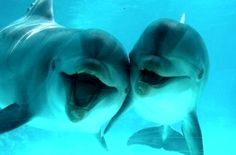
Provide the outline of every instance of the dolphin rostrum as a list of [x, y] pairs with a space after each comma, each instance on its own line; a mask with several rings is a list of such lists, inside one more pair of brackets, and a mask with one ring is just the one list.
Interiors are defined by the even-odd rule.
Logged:
[[[199, 34], [192, 28], [184, 23], [185, 19], [185, 13], [179, 22], [167, 19], [161, 19], [150, 24], [145, 30], [134, 47], [130, 54], [131, 72], [131, 89], [133, 101], [133, 105], [137, 113], [147, 120], [162, 125], [158, 127], [142, 129], [129, 138], [128, 144], [142, 144], [157, 148], [163, 148], [170, 151], [177, 151], [185, 154], [196, 155], [202, 155], [203, 151], [202, 136], [196, 113], [196, 106], [203, 86], [207, 78], [209, 64], [207, 51], [203, 41]], [[181, 121], [182, 127], [182, 135], [173, 129], [170, 126]]]
[[52, 5], [52, 0], [36, 0], [31, 6], [25, 16], [0, 31], [0, 70], [1, 74], [0, 79], [0, 134], [1, 134], [16, 128], [26, 123], [42, 128], [65, 129], [95, 133], [99, 133], [104, 127], [118, 111], [121, 107], [126, 98], [129, 88], [129, 64], [128, 57], [118, 40], [111, 35], [101, 30], [95, 29], [83, 29], [66, 28], [56, 23], [54, 19]]

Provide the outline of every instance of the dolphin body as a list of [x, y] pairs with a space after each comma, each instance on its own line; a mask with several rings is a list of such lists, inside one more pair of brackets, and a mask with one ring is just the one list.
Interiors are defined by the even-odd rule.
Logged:
[[54, 21], [52, 5], [52, 0], [36, 0], [31, 6], [25, 16], [0, 31], [0, 70], [1, 74], [0, 79], [0, 134], [1, 134], [16, 128], [26, 123], [41, 128], [56, 130], [64, 129], [68, 130], [83, 131], [93, 133], [97, 133], [102, 135], [102, 130], [114, 115], [118, 112], [126, 98], [129, 88], [129, 63], [128, 58], [119, 41], [109, 34], [101, 30], [93, 29], [79, 30], [81, 29], [66, 28], [58, 24]]
[[[186, 154], [193, 155], [203, 155], [203, 148], [201, 132], [197, 117], [196, 110], [198, 99], [207, 77], [209, 65], [207, 51], [203, 41], [199, 34], [192, 28], [184, 23], [185, 16], [181, 19], [182, 23], [167, 19], [161, 19], [150, 24], [145, 30], [134, 47], [130, 54], [131, 72], [131, 93], [133, 105], [137, 113], [147, 120], [158, 124], [162, 126], [142, 129], [131, 136], [128, 141], [128, 145], [137, 144], [147, 145], [156, 148], [163, 148], [169, 151], [175, 151]], [[171, 127], [175, 124], [179, 122], [181, 122], [182, 130], [182, 135]]]

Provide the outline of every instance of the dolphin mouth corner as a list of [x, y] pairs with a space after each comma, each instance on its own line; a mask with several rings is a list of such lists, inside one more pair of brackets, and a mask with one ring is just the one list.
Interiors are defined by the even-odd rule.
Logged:
[[114, 87], [108, 86], [108, 84], [107, 84], [97, 77], [93, 75], [86, 73], [78, 73], [70, 75], [66, 75], [69, 79], [71, 84], [70, 91], [70, 98], [67, 104], [66, 108], [67, 114], [72, 122], [77, 122], [83, 119], [89, 111], [95, 107], [100, 101], [109, 95], [110, 95], [118, 90]]

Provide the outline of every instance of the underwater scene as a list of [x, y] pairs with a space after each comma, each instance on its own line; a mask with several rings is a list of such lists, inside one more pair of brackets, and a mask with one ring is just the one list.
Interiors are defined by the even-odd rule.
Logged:
[[0, 155], [49, 155], [53, 154], [62, 155], [70, 154], [77, 155], [85, 154], [92, 155], [218, 155], [236, 155], [236, 64], [236, 0], [210, 0], [206, 1], [200, 0], [70, 0], [0, 0]]

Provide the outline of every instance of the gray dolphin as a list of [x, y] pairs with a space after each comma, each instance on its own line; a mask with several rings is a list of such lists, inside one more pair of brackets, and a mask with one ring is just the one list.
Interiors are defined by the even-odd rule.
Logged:
[[81, 29], [66, 28], [58, 24], [54, 21], [52, 5], [52, 0], [36, 0], [31, 6], [25, 16], [0, 31], [0, 70], [1, 74], [0, 79], [0, 134], [9, 131], [26, 123], [38, 127], [58, 130], [61, 129], [99, 133], [110, 120], [119, 110], [126, 98], [129, 88], [129, 64], [128, 57], [117, 39], [102, 30], [92, 29], [81, 30]]
[[[139, 115], [140, 114], [145, 119], [164, 126], [153, 128], [149, 128], [139, 131], [129, 138], [128, 144], [143, 144], [158, 148], [162, 147], [167, 150], [176, 151], [192, 155], [203, 155], [203, 148], [201, 132], [197, 118], [196, 109], [200, 93], [207, 78], [209, 64], [207, 50], [201, 37], [193, 28], [183, 23], [185, 19], [181, 19], [182, 23], [167, 19], [152, 22], [145, 30], [134, 47], [130, 54], [131, 72], [131, 82], [133, 105]], [[169, 127], [171, 125], [178, 122], [182, 122], [182, 134], [177, 134], [175, 130]], [[177, 147], [180, 143], [184, 145], [181, 147]], [[185, 148], [189, 150], [180, 150]]]

